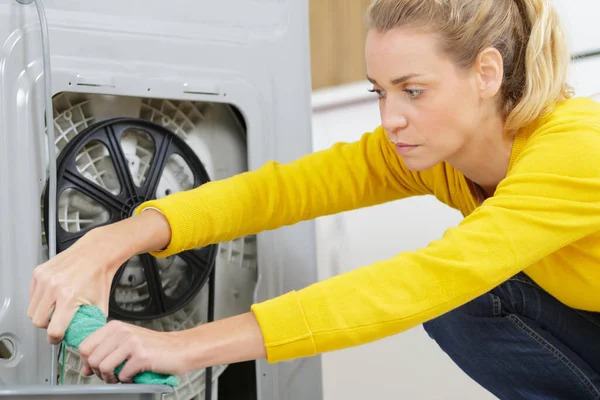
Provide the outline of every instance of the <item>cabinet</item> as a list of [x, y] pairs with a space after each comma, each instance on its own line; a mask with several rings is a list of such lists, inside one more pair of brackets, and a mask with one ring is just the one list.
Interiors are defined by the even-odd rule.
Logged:
[[364, 44], [366, 33], [366, 27], [364, 23], [365, 12], [371, 0], [310, 0], [310, 32], [311, 54], [312, 84], [313, 90], [358, 81], [365, 79], [366, 71], [364, 59]]

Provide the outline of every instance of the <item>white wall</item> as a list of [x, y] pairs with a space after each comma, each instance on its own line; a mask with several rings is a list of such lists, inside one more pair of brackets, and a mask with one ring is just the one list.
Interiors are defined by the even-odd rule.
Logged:
[[[323, 365], [325, 400], [393, 399], [454, 400], [485, 400], [494, 398], [462, 373], [425, 333], [420, 326], [409, 331], [375, 343], [323, 355]], [[445, 229], [458, 223], [462, 216], [431, 198], [427, 197], [402, 200], [398, 202], [319, 219], [317, 223], [319, 278], [323, 279], [348, 270], [390, 257], [400, 252], [417, 249], [440, 237]], [[313, 130], [315, 150], [326, 148], [336, 142], [357, 140], [363, 132], [372, 130], [380, 123], [377, 103], [366, 89], [370, 86], [366, 81], [318, 92], [313, 95]], [[594, 17], [600, 16], [600, 2], [596, 0], [556, 0], [557, 7], [564, 19], [573, 49], [578, 52], [600, 48], [600, 28], [596, 28]], [[586, 96], [600, 92], [600, 57], [573, 65], [569, 78], [579, 95]]]
[[[553, 2], [560, 15], [566, 31], [571, 51], [575, 54], [600, 50], [600, 1], [596, 0], [554, 0]], [[569, 82], [575, 89], [577, 96], [589, 96], [595, 93], [600, 93], [600, 56], [585, 60], [581, 60], [572, 64], [569, 76]]]

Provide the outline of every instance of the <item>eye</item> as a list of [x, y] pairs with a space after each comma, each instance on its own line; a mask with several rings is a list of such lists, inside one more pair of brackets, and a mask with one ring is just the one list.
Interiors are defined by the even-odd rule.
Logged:
[[378, 98], [381, 99], [383, 99], [385, 95], [384, 91], [383, 91], [379, 89], [372, 88], [367, 90], [372, 93], [376, 93]]
[[424, 91], [420, 89], [405, 89], [404, 92], [406, 92], [410, 98], [414, 99], [418, 97], [424, 93]]

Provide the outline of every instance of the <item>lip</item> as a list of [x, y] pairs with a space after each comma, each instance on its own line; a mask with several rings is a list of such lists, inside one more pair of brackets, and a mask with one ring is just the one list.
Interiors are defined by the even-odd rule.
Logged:
[[406, 154], [418, 147], [418, 145], [411, 145], [403, 143], [398, 143], [395, 145], [396, 151], [397, 153], [401, 155]]

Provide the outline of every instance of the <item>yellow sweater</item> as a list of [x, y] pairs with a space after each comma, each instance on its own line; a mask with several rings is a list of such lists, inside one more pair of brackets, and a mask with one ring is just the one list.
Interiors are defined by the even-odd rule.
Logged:
[[391, 259], [367, 266], [252, 306], [264, 336], [269, 362], [307, 356], [362, 344], [401, 332], [436, 317], [485, 293], [518, 272], [523, 270], [546, 290], [570, 307], [600, 312], [600, 134], [600, 105], [588, 99], [573, 99], [562, 103], [548, 116], [521, 130], [516, 137], [507, 175], [492, 196], [479, 205], [467, 179], [450, 165], [442, 163], [429, 170], [417, 173], [408, 171], [381, 128], [366, 134], [356, 143], [340, 143], [327, 150], [308, 155], [290, 164], [267, 163], [260, 169], [143, 204], [138, 211], [147, 206], [156, 207], [164, 213], [172, 227], [172, 240], [167, 249], [152, 254], [162, 257], [189, 249], [291, 224], [304, 220], [417, 195], [433, 194], [441, 201], [461, 211], [465, 218], [458, 226], [447, 230], [442, 238], [417, 251], [401, 253]]

